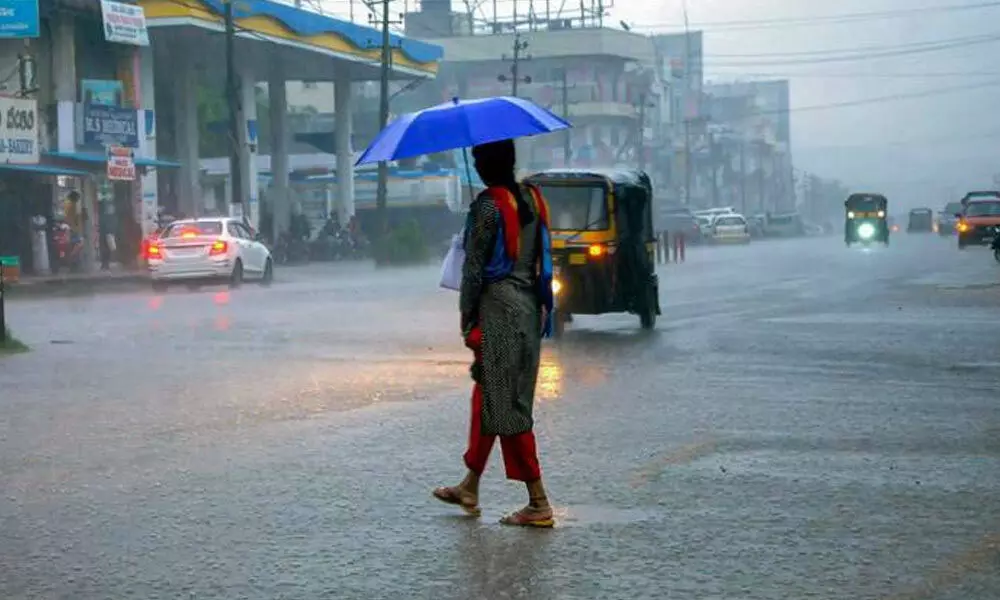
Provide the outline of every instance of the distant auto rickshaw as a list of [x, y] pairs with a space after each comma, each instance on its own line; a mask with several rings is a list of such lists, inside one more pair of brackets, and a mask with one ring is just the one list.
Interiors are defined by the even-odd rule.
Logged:
[[553, 242], [555, 308], [554, 333], [559, 337], [574, 314], [592, 315], [627, 312], [639, 315], [642, 329], [652, 329], [660, 312], [657, 276], [655, 272], [656, 239], [652, 219], [652, 184], [647, 174], [639, 170], [560, 169], [541, 172], [527, 178], [525, 182], [538, 186], [548, 203]]
[[934, 213], [932, 209], [928, 208], [918, 208], [910, 210], [909, 215], [907, 229], [907, 233], [924, 232], [930, 233], [935, 231]]
[[876, 242], [880, 242], [887, 246], [889, 245], [889, 225], [887, 221], [887, 215], [888, 201], [884, 195], [870, 193], [857, 193], [849, 196], [845, 203], [846, 214], [845, 227], [845, 244], [849, 247], [855, 243], [870, 244]]

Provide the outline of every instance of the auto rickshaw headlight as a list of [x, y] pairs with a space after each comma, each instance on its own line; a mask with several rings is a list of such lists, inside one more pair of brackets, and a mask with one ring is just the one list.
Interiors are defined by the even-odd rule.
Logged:
[[880, 210], [877, 213], [878, 218], [884, 218], [886, 215], [885, 211]]
[[857, 232], [858, 236], [864, 239], [869, 239], [873, 237], [876, 232], [875, 228], [872, 224], [868, 223], [863, 223], [858, 227]]
[[605, 252], [605, 246], [595, 244], [588, 247], [588, 252], [591, 257], [597, 257], [602, 256]]
[[957, 223], [956, 228], [959, 232], [967, 232], [970, 228], [969, 224], [967, 222], [961, 221]]
[[853, 219], [855, 218], [855, 214], [853, 211], [849, 211], [847, 214], [848, 219]]

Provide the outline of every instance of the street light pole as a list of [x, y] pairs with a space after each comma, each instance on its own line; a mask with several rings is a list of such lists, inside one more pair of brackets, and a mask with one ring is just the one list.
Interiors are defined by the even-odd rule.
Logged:
[[242, 207], [244, 195], [242, 173], [241, 152], [240, 116], [242, 111], [239, 86], [236, 70], [235, 45], [235, 27], [233, 9], [233, 0], [224, 1], [226, 80], [226, 96], [229, 120], [229, 155], [231, 186], [231, 205]]
[[[389, 10], [390, 0], [382, 0], [381, 41], [381, 66], [380, 87], [379, 130], [384, 130], [388, 123], [389, 109], [389, 82], [391, 67], [390, 25]], [[378, 165], [376, 207], [377, 221], [376, 236], [382, 238], [388, 229], [387, 201], [388, 161], [380, 161]]]
[[690, 118], [687, 114], [687, 102], [690, 98], [691, 84], [691, 40], [687, 0], [682, 0], [685, 37], [684, 64], [684, 93], [685, 102], [684, 113], [685, 159], [685, 205], [691, 205], [691, 181], [692, 177], [691, 158], [691, 143]]

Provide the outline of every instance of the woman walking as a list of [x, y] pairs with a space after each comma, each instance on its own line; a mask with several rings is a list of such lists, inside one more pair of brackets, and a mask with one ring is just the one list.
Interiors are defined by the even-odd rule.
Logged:
[[473, 147], [475, 167], [487, 189], [472, 202], [466, 228], [466, 253], [460, 295], [461, 329], [466, 345], [474, 351], [472, 413], [468, 447], [463, 459], [468, 470], [461, 484], [434, 489], [433, 496], [446, 503], [457, 505], [471, 515], [479, 516], [479, 482], [495, 440], [499, 435], [507, 478], [526, 483], [528, 505], [502, 518], [501, 523], [518, 526], [553, 527], [553, 513], [543, 486], [533, 430], [533, 403], [539, 364], [542, 337], [551, 331], [552, 292], [551, 285], [552, 270], [547, 206], [538, 189], [517, 184], [515, 177], [515, 146], [511, 139]]

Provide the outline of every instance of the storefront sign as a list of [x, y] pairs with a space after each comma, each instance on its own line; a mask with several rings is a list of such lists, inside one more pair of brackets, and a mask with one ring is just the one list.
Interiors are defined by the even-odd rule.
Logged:
[[101, 1], [105, 38], [109, 42], [145, 46], [149, 46], [149, 38], [143, 8], [133, 4], [129, 4], [107, 0]]
[[81, 90], [81, 97], [84, 104], [111, 106], [124, 106], [124, 91], [123, 82], [116, 80], [105, 80], [83, 79], [80, 84]]
[[38, 133], [38, 121], [37, 104], [35, 100], [0, 97], [0, 163], [35, 164], [39, 162]]
[[40, 25], [38, 0], [4, 0], [0, 6], [0, 38], [39, 38]]
[[138, 119], [136, 110], [118, 107], [89, 104], [83, 104], [83, 146], [122, 146], [132, 148], [137, 148], [139, 144], [138, 133]]
[[107, 176], [109, 180], [116, 181], [134, 181], [136, 178], [136, 169], [133, 150], [130, 148], [115, 146], [109, 146], [107, 150]]

